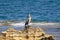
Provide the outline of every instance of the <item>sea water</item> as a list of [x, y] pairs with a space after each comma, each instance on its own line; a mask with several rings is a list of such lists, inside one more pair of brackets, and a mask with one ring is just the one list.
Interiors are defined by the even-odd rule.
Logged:
[[[4, 26], [0, 26], [0, 33], [3, 31], [7, 30], [9, 28], [14, 28], [18, 30], [21, 29], [25, 28], [24, 27], [24, 22], [21, 21], [25, 21], [27, 18], [28, 13], [30, 13], [32, 18], [32, 21], [31, 25], [34, 26], [32, 24], [34, 24], [36, 26], [42, 27], [47, 34], [53, 34], [55, 39], [56, 40], [60, 40], [60, 30], [59, 32], [60, 28], [60, 0], [0, 0], [0, 22], [7, 20], [8, 21], [15, 22], [11, 24], [13, 26], [7, 26], [9, 27]], [[16, 24], [16, 22], [17, 22], [17, 23]], [[34, 22], [35, 23], [33, 23], [33, 22]], [[39, 23], [38, 24], [38, 22], [39, 22]], [[42, 23], [43, 22], [45, 23]]]
[[36, 21], [45, 22], [60, 22], [60, 0], [0, 0], [0, 20], [25, 20], [27, 15], [29, 14], [27, 13], [30, 13], [32, 17], [32, 21]]

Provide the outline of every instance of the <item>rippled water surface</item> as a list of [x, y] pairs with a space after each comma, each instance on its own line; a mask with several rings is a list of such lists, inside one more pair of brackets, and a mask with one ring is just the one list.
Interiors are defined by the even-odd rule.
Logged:
[[60, 0], [0, 0], [0, 20], [25, 20], [28, 13], [30, 13], [32, 17], [32, 21], [36, 21], [45, 22], [60, 22]]
[[[47, 27], [47, 24], [41, 24], [45, 26], [42, 26], [40, 25], [41, 23], [38, 25], [43, 28], [45, 32], [49, 34], [53, 34], [55, 39], [56, 40], [60, 40], [60, 5], [60, 0], [0, 0], [0, 23], [3, 19], [4, 20], [12, 21], [10, 20], [15, 21], [21, 21], [26, 20], [26, 18], [28, 14], [29, 13], [30, 13], [32, 18], [32, 22], [49, 22], [47, 23], [51, 22], [55, 23], [53, 22], [58, 23], [59, 23], [59, 24], [54, 24], [56, 25], [49, 24]], [[14, 26], [4, 27], [6, 26], [0, 26], [0, 34], [3, 30], [4, 31], [11, 27], [19, 30], [20, 29], [24, 29], [20, 27], [22, 27], [20, 23], [20, 25], [18, 24], [15, 25], [14, 23]], [[22, 23], [22, 25], [23, 25], [23, 24]], [[20, 26], [17, 26], [18, 25]], [[52, 25], [52, 26], [51, 27], [51, 25]]]

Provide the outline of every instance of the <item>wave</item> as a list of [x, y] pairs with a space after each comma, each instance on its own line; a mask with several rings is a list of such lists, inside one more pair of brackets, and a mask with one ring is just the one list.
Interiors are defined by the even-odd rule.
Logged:
[[[60, 29], [60, 23], [52, 23], [48, 22], [50, 23], [44, 22], [32, 22], [28, 25], [34, 26], [45, 27], [59, 27]], [[25, 21], [21, 22], [23, 21], [19, 22], [11, 22], [8, 21], [4, 22], [0, 22], [0, 26], [18, 26], [16, 27], [21, 26], [19, 27], [24, 26], [25, 26]]]

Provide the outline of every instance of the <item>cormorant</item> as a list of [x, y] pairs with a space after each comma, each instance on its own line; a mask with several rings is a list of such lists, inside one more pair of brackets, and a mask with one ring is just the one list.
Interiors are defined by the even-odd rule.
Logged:
[[26, 23], [25, 21], [25, 26], [28, 26], [29, 25], [31, 21], [31, 18], [30, 14], [28, 14], [27, 19]]

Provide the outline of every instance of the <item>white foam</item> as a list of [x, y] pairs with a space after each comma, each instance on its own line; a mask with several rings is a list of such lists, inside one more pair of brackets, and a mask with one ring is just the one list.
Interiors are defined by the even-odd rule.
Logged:
[[24, 26], [24, 23], [13, 23], [10, 25], [15, 26]]
[[[44, 23], [40, 22], [38, 23], [31, 23], [28, 25], [39, 26], [45, 26], [49, 27], [47, 26], [57, 27], [58, 24], [60, 26], [59, 24], [60, 24], [60, 23], [45, 23], [43, 22]], [[25, 22], [13, 23], [10, 22], [10, 25], [13, 26], [20, 27], [25, 26]], [[1, 22], [0, 25], [1, 26], [3, 26]]]
[[[13, 23], [10, 25], [15, 26], [25, 26], [25, 23], [23, 22], [19, 22], [21, 23]], [[31, 24], [32, 23], [28, 24], [31, 25]]]
[[[28, 25], [55, 25], [59, 23], [57, 23], [31, 23]], [[15, 26], [24, 26], [26, 24], [23, 22], [19, 22], [21, 23], [13, 23], [10, 25]]]
[[39, 25], [55, 25], [59, 23], [34, 23], [32, 24]]

